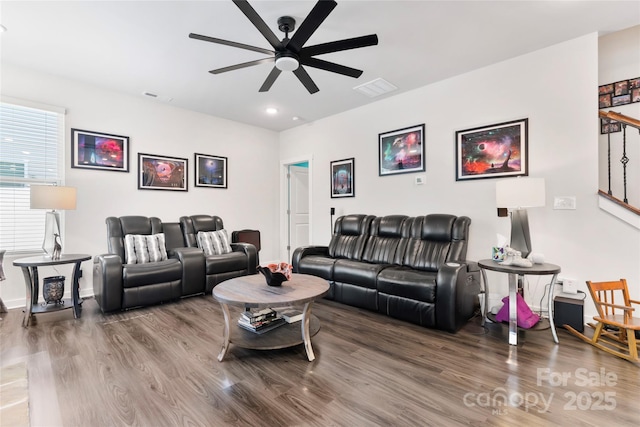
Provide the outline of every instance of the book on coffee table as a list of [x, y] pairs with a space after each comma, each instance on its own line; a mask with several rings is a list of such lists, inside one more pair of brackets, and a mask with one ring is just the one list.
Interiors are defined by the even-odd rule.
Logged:
[[278, 312], [279, 315], [288, 323], [294, 323], [299, 321], [303, 319], [302, 318], [303, 314], [301, 310], [290, 308], [291, 309], [286, 309]]
[[286, 323], [284, 319], [280, 317], [276, 317], [271, 319], [253, 322], [248, 321], [242, 317], [238, 321], [238, 325], [242, 328], [255, 333], [261, 334], [274, 329]]
[[270, 308], [268, 308], [258, 311], [252, 311], [248, 310], [241, 313], [241, 317], [245, 320], [252, 323], [265, 320], [276, 318], [277, 314], [275, 310]]

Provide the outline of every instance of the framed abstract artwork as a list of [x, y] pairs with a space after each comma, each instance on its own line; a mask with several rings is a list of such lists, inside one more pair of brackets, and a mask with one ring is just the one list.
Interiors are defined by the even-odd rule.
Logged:
[[475, 128], [456, 132], [456, 181], [476, 179], [521, 176], [528, 176], [528, 118], [513, 121]]
[[355, 167], [355, 162], [354, 158], [350, 158], [336, 161], [331, 161], [330, 165], [331, 185], [331, 198], [355, 197], [354, 177]]
[[419, 125], [379, 134], [378, 148], [379, 162], [379, 176], [383, 176], [425, 171], [425, 146], [424, 142], [425, 124]]
[[209, 155], [205, 154], [195, 153], [195, 186], [198, 187], [221, 188], [227, 188], [227, 167], [228, 161], [227, 157]]
[[179, 158], [152, 154], [138, 153], [138, 160], [139, 165], [138, 176], [138, 189], [162, 190], [179, 191], [188, 191], [187, 177], [188, 175], [188, 160], [184, 158]]
[[72, 145], [71, 150], [72, 160], [71, 167], [76, 168], [125, 172], [129, 172], [129, 138], [125, 136], [116, 135], [76, 129], [71, 129], [71, 137]]

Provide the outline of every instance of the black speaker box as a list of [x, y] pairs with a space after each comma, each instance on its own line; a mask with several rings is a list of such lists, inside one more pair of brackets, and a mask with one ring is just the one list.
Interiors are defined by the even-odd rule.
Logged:
[[579, 332], [584, 332], [584, 300], [558, 296], [554, 298], [554, 320], [556, 327], [561, 327], [566, 324], [572, 327]]

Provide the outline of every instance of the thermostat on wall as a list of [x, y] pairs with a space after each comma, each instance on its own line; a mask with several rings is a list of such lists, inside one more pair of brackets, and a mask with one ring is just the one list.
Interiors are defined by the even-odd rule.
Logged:
[[415, 184], [418, 185], [424, 185], [425, 183], [425, 176], [421, 175], [419, 176], [415, 176]]

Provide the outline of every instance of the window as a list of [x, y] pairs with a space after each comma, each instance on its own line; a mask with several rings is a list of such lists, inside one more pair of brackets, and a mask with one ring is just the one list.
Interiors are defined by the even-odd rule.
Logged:
[[64, 125], [64, 110], [54, 107], [42, 107], [19, 101], [3, 99], [0, 103], [0, 248], [12, 252], [27, 252], [40, 251], [44, 234], [45, 210], [30, 210], [30, 184], [62, 184], [63, 170], [61, 159]]

